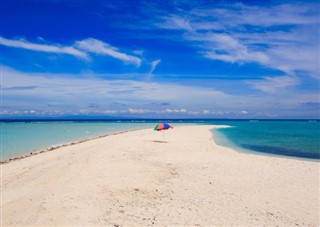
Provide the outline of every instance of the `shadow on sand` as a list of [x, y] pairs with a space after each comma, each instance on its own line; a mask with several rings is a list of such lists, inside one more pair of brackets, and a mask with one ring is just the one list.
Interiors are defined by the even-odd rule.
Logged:
[[169, 143], [167, 141], [155, 140], [151, 141], [157, 143]]

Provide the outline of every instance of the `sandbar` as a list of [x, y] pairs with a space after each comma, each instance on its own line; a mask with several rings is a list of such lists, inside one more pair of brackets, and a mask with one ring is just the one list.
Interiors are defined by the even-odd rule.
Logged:
[[320, 226], [320, 204], [319, 183], [320, 163], [316, 161], [242, 153], [216, 144], [210, 130], [218, 126], [186, 125], [165, 131], [165, 142], [161, 132], [146, 129], [127, 132], [60, 147], [55, 150], [1, 164], [1, 226], [168, 226]]

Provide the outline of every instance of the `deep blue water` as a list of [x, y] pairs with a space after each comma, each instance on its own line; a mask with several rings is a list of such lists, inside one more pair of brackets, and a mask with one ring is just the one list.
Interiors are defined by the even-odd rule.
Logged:
[[[215, 137], [218, 144], [225, 146], [230, 146], [241, 150], [267, 154], [287, 156], [303, 158], [320, 159], [320, 121], [296, 120], [275, 120], [277, 121], [267, 120], [252, 121], [246, 120], [170, 120], [169, 122], [176, 124], [184, 123], [214, 125], [227, 125], [232, 127], [219, 129], [214, 131]], [[36, 150], [43, 149], [55, 145], [117, 132], [141, 128], [153, 128], [154, 124], [160, 120], [110, 120], [104, 121], [100, 120], [70, 121], [56, 121], [22, 120], [20, 121], [4, 121], [0, 122], [1, 130], [1, 159], [5, 159]]]

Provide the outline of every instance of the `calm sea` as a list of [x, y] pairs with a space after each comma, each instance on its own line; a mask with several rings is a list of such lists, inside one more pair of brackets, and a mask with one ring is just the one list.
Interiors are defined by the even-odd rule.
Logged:
[[[184, 123], [214, 125], [229, 125], [229, 128], [224, 128], [213, 131], [214, 137], [218, 144], [235, 148], [245, 152], [256, 152], [268, 154], [303, 158], [320, 159], [320, 121], [284, 121], [254, 120], [255, 121], [244, 120], [171, 120], [171, 124], [179, 124]], [[52, 122], [40, 121], [8, 122], [0, 122], [1, 132], [1, 158], [2, 160], [45, 148], [83, 139], [92, 138], [102, 135], [110, 134], [129, 130], [147, 128], [153, 129], [158, 120], [143, 120], [133, 121], [53, 121]]]
[[100, 136], [129, 130], [140, 129], [154, 126], [154, 124], [141, 122], [136, 123], [134, 122], [112, 122], [68, 121], [59, 121], [43, 122], [28, 121], [24, 122], [0, 122], [1, 132], [1, 160], [3, 160], [46, 148], [84, 139], [94, 138]]
[[211, 120], [210, 124], [224, 124], [232, 127], [218, 129], [213, 132], [218, 144], [236, 148], [246, 152], [255, 152], [294, 157], [314, 159], [320, 159], [320, 121], [309, 120], [305, 121], [298, 120], [296, 121], [271, 121], [256, 120], [252, 121], [226, 121], [224, 122], [220, 121], [216, 122]]

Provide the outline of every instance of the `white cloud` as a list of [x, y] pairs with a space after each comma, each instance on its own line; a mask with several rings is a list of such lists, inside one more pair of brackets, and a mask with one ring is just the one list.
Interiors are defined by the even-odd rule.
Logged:
[[89, 59], [88, 55], [84, 52], [74, 48], [75, 47], [69, 46], [51, 45], [39, 44], [31, 43], [25, 40], [20, 39], [16, 40], [12, 40], [1, 37], [0, 38], [0, 45], [8, 46], [9, 47], [20, 48], [35, 51], [51, 53], [62, 54], [66, 54], [74, 56], [82, 59], [87, 60]]
[[137, 66], [140, 66], [142, 61], [141, 59], [135, 56], [129, 55], [125, 53], [119, 51], [117, 48], [99, 40], [91, 38], [86, 39], [81, 41], [77, 41], [75, 44], [75, 48], [76, 46], [77, 48], [85, 51], [109, 56], [119, 60], [123, 61], [124, 63], [133, 64]]
[[149, 72], [149, 74], [152, 74], [158, 65], [161, 61], [161, 59], [158, 59], [151, 62], [151, 68]]
[[164, 111], [162, 112], [169, 113], [187, 113], [188, 111], [187, 110], [183, 108], [179, 109], [170, 109], [168, 108]]
[[[247, 5], [240, 3], [235, 3], [227, 6], [216, 4], [215, 7], [204, 7], [194, 4], [192, 11], [179, 10], [177, 14], [172, 14], [164, 18], [162, 23], [156, 23], [153, 25], [165, 29], [176, 30], [182, 32], [182, 38], [192, 46], [197, 49], [200, 54], [209, 59], [218, 60], [233, 63], [248, 63], [252, 62], [257, 63], [263, 66], [279, 70], [291, 75], [297, 75], [297, 72], [302, 71], [307, 72], [311, 77], [320, 78], [319, 51], [320, 47], [319, 40], [319, 4], [283, 4], [266, 7], [262, 6]], [[176, 40], [178, 36], [172, 36]]]
[[149, 110], [141, 109], [137, 109], [129, 108], [127, 112], [131, 114], [142, 114], [150, 112]]
[[253, 88], [269, 93], [273, 93], [282, 92], [280, 91], [289, 87], [292, 87], [298, 84], [299, 82], [299, 80], [297, 78], [289, 76], [283, 76], [279, 77], [265, 77], [264, 80], [260, 81], [255, 81], [247, 82], [252, 85]]
[[138, 57], [134, 56], [121, 52], [116, 48], [106, 43], [96, 39], [90, 38], [80, 41], [76, 41], [73, 46], [64, 46], [56, 44], [52, 45], [49, 45], [33, 43], [21, 39], [17, 40], [12, 40], [0, 37], [0, 45], [17, 48], [27, 49], [27, 50], [43, 52], [61, 54], [66, 54], [74, 56], [80, 58], [84, 60], [90, 60], [88, 53], [92, 53], [104, 55], [117, 59], [127, 64], [133, 64], [139, 67], [143, 61]]
[[241, 110], [243, 111], [238, 112], [243, 115], [247, 115], [249, 112], [245, 110]]
[[[163, 102], [178, 103], [191, 105], [198, 104], [200, 100], [206, 100], [209, 96], [211, 100], [220, 100], [229, 97], [221, 91], [210, 90], [194, 87], [163, 83], [148, 82], [128, 80], [105, 80], [101, 79], [101, 75], [97, 75], [88, 73], [80, 74], [65, 74], [35, 73], [25, 73], [14, 70], [2, 65], [2, 76], [3, 74], [2, 86], [4, 102], [10, 102], [5, 98], [10, 96], [21, 97], [25, 99], [15, 99], [16, 105], [42, 106], [51, 103], [57, 103], [57, 108], [62, 105], [66, 105], [71, 103], [76, 106], [87, 106], [93, 102], [105, 110], [105, 105], [109, 103], [111, 106], [114, 101], [124, 103], [129, 102], [134, 104], [138, 103]], [[183, 113], [185, 109], [176, 109]], [[141, 108], [132, 108], [131, 112], [135, 110]], [[29, 102], [22, 101], [27, 99]]]
[[[227, 117], [238, 116], [243, 109], [249, 113], [245, 116], [252, 116], [254, 112], [264, 112], [272, 114], [277, 114], [282, 111], [288, 111], [289, 115], [292, 114], [292, 110], [303, 103], [318, 102], [319, 96], [317, 92], [293, 93], [284, 89], [293, 86], [297, 82], [295, 77], [272, 78], [268, 77], [261, 81], [249, 81], [250, 85], [267, 93], [261, 96], [229, 95], [220, 91], [194, 86], [186, 86], [168, 83], [161, 83], [127, 80], [106, 80], [100, 79], [106, 76], [92, 74], [61, 74], [39, 73], [24, 73], [5, 66], [0, 65], [2, 69], [2, 105], [1, 115], [15, 115], [23, 114], [24, 110], [31, 111], [36, 111], [32, 114], [48, 115], [101, 114], [119, 115], [138, 114], [146, 116], [164, 115], [177, 116], [185, 115], [229, 116]], [[150, 109], [150, 103], [162, 103], [170, 101], [170, 108], [165, 109], [159, 108]], [[130, 104], [128, 105], [114, 105], [115, 102]], [[93, 104], [96, 108], [87, 108]], [[246, 107], [250, 103], [250, 110]]]
[[109, 115], [107, 114], [117, 114], [120, 112], [117, 110], [108, 110], [110, 109], [101, 111], [101, 113]]
[[242, 44], [238, 40], [231, 36], [226, 34], [217, 34], [214, 33], [210, 34], [204, 35], [200, 37], [197, 35], [193, 35], [188, 38], [191, 40], [201, 40], [205, 42], [204, 47], [208, 51], [203, 51], [203, 55], [208, 58], [216, 60], [220, 60], [230, 62], [232, 63], [237, 62], [256, 62], [262, 64], [267, 64], [269, 59], [267, 55], [261, 52], [251, 50], [246, 46]]
[[162, 22], [157, 25], [163, 28], [177, 30], [184, 30], [191, 31], [193, 30], [188, 19], [181, 16], [177, 16], [176, 15], [167, 17], [162, 18], [165, 20]]
[[206, 115], [210, 114], [210, 111], [205, 109], [204, 111], [203, 109], [203, 114]]
[[23, 113], [26, 114], [36, 114], [37, 111], [33, 110], [24, 110]]
[[[194, 16], [193, 19], [196, 18], [200, 19], [207, 18], [214, 24], [218, 24], [228, 28], [234, 28], [249, 24], [257, 26], [266, 27], [282, 25], [300, 25], [319, 24], [318, 11], [319, 4], [279, 4], [267, 7], [254, 5], [246, 5], [242, 3], [234, 3], [236, 4], [231, 4], [227, 7], [222, 5], [216, 7], [196, 8], [189, 13]], [[198, 23], [203, 22], [198, 20]]]

